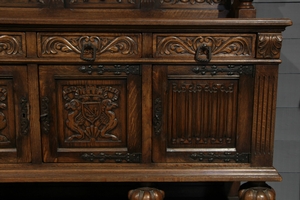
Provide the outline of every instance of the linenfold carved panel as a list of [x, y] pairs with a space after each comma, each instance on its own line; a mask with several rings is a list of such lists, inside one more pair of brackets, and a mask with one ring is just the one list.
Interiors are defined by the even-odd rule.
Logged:
[[280, 34], [259, 34], [258, 38], [257, 53], [257, 58], [272, 58], [270, 59], [280, 58], [280, 52], [282, 44], [282, 35]]
[[23, 33], [0, 33], [0, 56], [25, 56], [26, 52], [22, 49], [26, 49], [25, 46], [25, 34]]
[[174, 35], [160, 34], [154, 36], [154, 51], [156, 57], [167, 57], [174, 56], [179, 57], [186, 56], [188, 57], [195, 56], [198, 47], [204, 44], [211, 47], [211, 51], [212, 57], [255, 57], [253, 52], [254, 48], [255, 36], [253, 35], [236, 35], [232, 34], [228, 35], [212, 34], [206, 34], [198, 35], [194, 34]]
[[47, 56], [78, 57], [82, 54], [90, 54], [89, 50], [84, 48], [85, 45], [88, 45], [94, 48], [96, 56], [103, 57], [121, 56], [124, 57], [140, 57], [140, 34], [129, 34], [125, 35], [115, 34], [84, 34], [80, 35], [76, 34], [48, 34], [40, 33], [38, 37], [39, 57], [43, 57]]
[[170, 127], [169, 134], [169, 147], [182, 147], [188, 145], [193, 145], [189, 147], [204, 147], [211, 144], [218, 145], [218, 147], [234, 147], [235, 141], [237, 122], [237, 102], [238, 80], [169, 80], [169, 114], [168, 127]]

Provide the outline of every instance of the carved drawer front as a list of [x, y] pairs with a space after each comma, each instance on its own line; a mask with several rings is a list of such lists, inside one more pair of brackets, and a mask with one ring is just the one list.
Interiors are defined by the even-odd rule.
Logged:
[[41, 121], [44, 161], [47, 162], [140, 162], [141, 156], [141, 115], [140, 111], [141, 103], [141, 93], [140, 88], [141, 86], [140, 65], [111, 65], [49, 66], [40, 66]]
[[[250, 143], [249, 143], [251, 132], [251, 114], [252, 102], [250, 95], [252, 94], [251, 83], [253, 79], [254, 66], [248, 65], [223, 65], [191, 66], [172, 65], [168, 66], [154, 66], [153, 115], [154, 120], [153, 125], [153, 149], [156, 149], [153, 154], [153, 160], [156, 162], [193, 162], [204, 163], [211, 162], [234, 163], [246, 163], [250, 162]], [[241, 97], [249, 97], [249, 99], [241, 101]]]
[[82, 60], [89, 61], [97, 60], [101, 61], [101, 58], [120, 58], [124, 59], [129, 58], [137, 58], [141, 57], [141, 34], [129, 34], [101, 33], [38, 33], [38, 57], [51, 57], [68, 59], [68, 58], [72, 59], [77, 58]]
[[197, 61], [201, 61], [208, 62], [212, 59], [226, 59], [239, 58], [243, 59], [252, 58], [255, 56], [255, 50], [254, 48], [256, 35], [252, 34], [210, 34], [204, 33], [202, 34], [155, 34], [153, 44], [154, 52], [154, 56], [158, 58], [172, 59], [176, 58], [181, 59], [193, 59]]
[[15, 32], [0, 32], [0, 58], [4, 58], [6, 57], [8, 58], [17, 56], [24, 57], [26, 56], [25, 33]]
[[95, 8], [99, 9], [108, 8], [118, 9], [127, 8], [139, 8], [140, 6], [140, 0], [97, 0], [66, 0], [65, 5], [69, 8], [91, 8], [95, 9]]

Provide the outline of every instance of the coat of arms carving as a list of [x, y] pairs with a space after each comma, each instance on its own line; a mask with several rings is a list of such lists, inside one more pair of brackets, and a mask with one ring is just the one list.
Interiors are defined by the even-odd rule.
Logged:
[[63, 97], [65, 101], [65, 109], [67, 112], [67, 116], [65, 120], [66, 127], [73, 134], [66, 137], [66, 141], [85, 140], [100, 140], [107, 139], [115, 141], [119, 140], [118, 136], [110, 131], [115, 129], [118, 124], [118, 120], [114, 111], [118, 106], [117, 101], [119, 97], [119, 90], [113, 87], [109, 86], [65, 86], [63, 90]]

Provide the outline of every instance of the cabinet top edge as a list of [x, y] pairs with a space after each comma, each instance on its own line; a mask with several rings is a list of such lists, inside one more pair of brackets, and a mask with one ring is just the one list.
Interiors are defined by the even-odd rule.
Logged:
[[100, 11], [96, 9], [87, 11], [83, 9], [78, 9], [74, 10], [68, 9], [54, 11], [45, 9], [24, 9], [17, 12], [17, 8], [12, 9], [8, 8], [4, 9], [0, 7], [0, 25], [8, 25], [12, 26], [17, 25], [46, 26], [80, 26], [82, 27], [91, 25], [98, 26], [147, 26], [145, 27], [153, 26], [157, 27], [172, 26], [181, 26], [183, 27], [194, 26], [198, 28], [222, 28], [226, 27], [237, 28], [249, 27], [284, 28], [292, 25], [292, 21], [287, 18], [226, 18], [210, 17], [196, 10], [185, 11], [177, 10], [136, 10], [132, 9], [122, 10], [117, 10], [109, 9]]

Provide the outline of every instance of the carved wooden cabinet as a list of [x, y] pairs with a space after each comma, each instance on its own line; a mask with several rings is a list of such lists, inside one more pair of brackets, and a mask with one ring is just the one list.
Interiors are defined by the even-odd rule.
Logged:
[[[12, 1], [0, 0], [0, 181], [4, 183], [17, 182], [125, 182], [152, 183], [175, 182], [223, 182], [234, 183], [242, 181], [249, 182], [241, 186], [238, 197], [242, 200], [256, 200], [258, 195], [264, 200], [275, 199], [275, 191], [264, 182], [281, 180], [280, 176], [272, 166], [278, 68], [282, 43], [282, 31], [293, 23], [288, 19], [257, 19], [251, 1], [151, 1], [125, 0], [116, 1], [76, 0], [20, 0]], [[161, 189], [142, 187], [128, 192], [128, 199], [163, 199], [165, 194]]]

